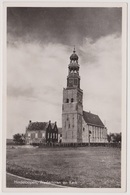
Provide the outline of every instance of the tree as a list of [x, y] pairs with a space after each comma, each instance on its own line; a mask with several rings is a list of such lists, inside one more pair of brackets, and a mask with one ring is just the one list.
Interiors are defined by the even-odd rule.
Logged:
[[107, 135], [107, 139], [109, 143], [112, 142], [117, 143], [121, 142], [121, 133], [111, 133]]
[[110, 144], [111, 140], [111, 133], [109, 134], [107, 134], [107, 139]]
[[13, 140], [16, 144], [20, 144], [21, 145], [25, 143], [25, 136], [26, 135], [22, 134], [16, 133], [18, 134], [13, 135]]
[[114, 141], [117, 143], [121, 142], [121, 133], [117, 133], [116, 132]]

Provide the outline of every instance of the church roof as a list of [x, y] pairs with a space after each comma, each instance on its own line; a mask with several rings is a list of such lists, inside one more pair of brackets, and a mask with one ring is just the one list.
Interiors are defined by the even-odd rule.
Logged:
[[92, 125], [100, 127], [105, 127], [98, 115], [93, 114], [90, 112], [83, 111], [83, 117], [85, 121], [88, 125]]
[[29, 131], [33, 130], [31, 131], [36, 130], [46, 130], [47, 127], [49, 123], [47, 122], [30, 122], [27, 128], [27, 130], [31, 130]]

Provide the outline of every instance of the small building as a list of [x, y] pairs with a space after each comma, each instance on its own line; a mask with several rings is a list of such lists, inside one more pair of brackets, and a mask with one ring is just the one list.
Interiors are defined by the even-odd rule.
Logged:
[[48, 143], [54, 143], [58, 142], [58, 130], [56, 122], [55, 123], [51, 123], [51, 121], [47, 122], [35, 122], [29, 121], [29, 124], [27, 128], [26, 129], [26, 144], [31, 144]]

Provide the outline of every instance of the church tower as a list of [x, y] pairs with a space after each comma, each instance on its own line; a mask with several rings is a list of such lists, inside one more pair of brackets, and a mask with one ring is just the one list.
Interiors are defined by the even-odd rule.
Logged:
[[82, 127], [83, 107], [83, 92], [80, 88], [80, 81], [79, 70], [78, 57], [74, 48], [73, 54], [70, 57], [70, 63], [68, 67], [67, 86], [67, 87], [63, 89], [63, 95], [62, 114], [62, 142], [65, 143], [81, 143], [82, 141]]

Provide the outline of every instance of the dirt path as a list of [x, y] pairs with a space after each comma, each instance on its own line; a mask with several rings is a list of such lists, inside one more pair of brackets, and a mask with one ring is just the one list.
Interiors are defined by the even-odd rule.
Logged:
[[44, 182], [40, 181], [33, 180], [25, 178], [18, 176], [8, 173], [6, 175], [6, 182], [7, 188], [62, 188], [65, 186], [62, 186], [54, 184]]

